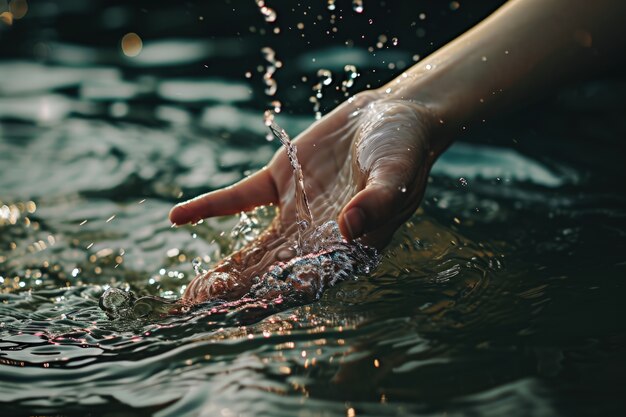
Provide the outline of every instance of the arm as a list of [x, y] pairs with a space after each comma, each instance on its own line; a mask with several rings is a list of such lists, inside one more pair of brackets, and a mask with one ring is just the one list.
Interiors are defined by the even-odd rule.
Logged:
[[475, 27], [414, 66], [403, 75], [384, 86], [382, 90], [391, 89], [390, 97], [413, 100], [423, 104], [432, 111], [443, 127], [433, 146], [435, 152], [440, 153], [454, 136], [469, 128], [476, 122], [552, 90], [564, 82], [596, 74], [606, 69], [607, 65], [621, 60], [626, 37], [622, 26], [626, 21], [626, 2], [609, 0], [511, 0]]
[[[364, 236], [366, 243], [381, 247], [389, 241], [393, 233], [416, 209], [421, 199], [430, 167], [453, 139], [475, 123], [505, 110], [510, 110], [521, 101], [535, 98], [563, 81], [595, 73], [621, 58], [625, 35], [619, 28], [626, 14], [626, 2], [610, 0], [511, 0], [482, 22], [381, 88], [359, 94], [341, 105], [298, 137], [295, 141], [305, 174], [306, 185], [317, 218], [337, 219], [343, 235], [350, 240]], [[288, 215], [291, 196], [291, 169], [283, 151], [279, 151], [266, 168], [232, 186], [203, 195], [174, 207], [169, 216], [173, 223], [182, 224], [206, 217], [237, 213], [264, 204], [279, 204], [282, 216]], [[290, 219], [279, 219], [285, 226]]]

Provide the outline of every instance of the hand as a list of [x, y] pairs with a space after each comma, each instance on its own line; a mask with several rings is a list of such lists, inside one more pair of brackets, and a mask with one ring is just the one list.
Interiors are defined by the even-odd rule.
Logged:
[[[432, 115], [425, 107], [408, 101], [387, 98], [378, 91], [370, 91], [357, 95], [314, 124], [294, 140], [304, 176], [305, 188], [316, 227], [329, 220], [337, 220], [342, 233], [347, 240], [361, 239], [363, 243], [380, 249], [388, 243], [396, 229], [413, 214], [421, 201], [429, 170], [436, 156], [431, 149], [430, 139], [435, 125]], [[226, 215], [250, 210], [260, 205], [277, 204], [280, 210], [271, 227], [254, 242], [223, 261], [211, 272], [217, 279], [196, 278], [189, 287], [184, 298], [200, 302], [215, 297], [233, 299], [243, 296], [251, 286], [251, 278], [262, 274], [271, 264], [292, 258], [295, 254], [293, 249], [296, 238], [294, 183], [292, 169], [284, 149], [280, 149], [266, 167], [232, 186], [203, 195], [175, 206], [170, 213], [170, 220], [176, 224], [194, 222], [206, 217]]]

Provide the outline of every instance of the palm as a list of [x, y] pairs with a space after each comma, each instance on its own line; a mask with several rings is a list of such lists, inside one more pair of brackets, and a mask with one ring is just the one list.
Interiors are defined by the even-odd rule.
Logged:
[[[408, 218], [419, 204], [432, 158], [425, 146], [429, 127], [427, 113], [419, 111], [419, 107], [405, 102], [377, 100], [378, 96], [372, 93], [358, 96], [354, 101], [345, 103], [304, 132], [294, 141], [304, 176], [305, 187], [315, 226], [330, 220], [338, 220], [341, 231], [349, 239], [365, 234], [362, 238], [365, 243], [379, 247], [386, 245], [396, 228]], [[180, 224], [206, 217], [247, 211], [259, 205], [278, 204], [280, 211], [271, 226], [254, 242], [224, 260], [214, 270], [228, 277], [209, 293], [209, 297], [239, 298], [249, 289], [252, 277], [260, 275], [273, 263], [295, 257], [294, 247], [297, 241], [295, 190], [293, 171], [284, 149], [280, 149], [267, 167], [232, 187], [210, 193], [175, 207], [170, 214], [171, 221]], [[198, 302], [198, 293], [207, 293], [206, 288], [199, 289], [201, 277], [195, 277], [186, 294], [187, 298]]]

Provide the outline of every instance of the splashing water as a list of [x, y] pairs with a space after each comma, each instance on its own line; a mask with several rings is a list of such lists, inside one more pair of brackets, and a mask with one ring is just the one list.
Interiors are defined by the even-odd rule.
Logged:
[[183, 313], [189, 311], [188, 307], [174, 300], [168, 300], [160, 297], [152, 296], [146, 296], [138, 298], [132, 291], [126, 291], [116, 288], [109, 288], [104, 292], [100, 298], [99, 303], [100, 308], [112, 319], [137, 319], [163, 316], [174, 313]]
[[282, 68], [282, 62], [276, 58], [276, 53], [272, 48], [268, 47], [263, 47], [261, 51], [264, 57], [268, 64], [265, 72], [263, 76], [263, 79], [266, 87], [265, 91], [266, 95], [271, 96], [275, 96], [277, 89], [277, 85], [276, 81], [273, 77], [277, 69]]
[[277, 17], [275, 10], [265, 5], [265, 1], [263, 0], [256, 0], [256, 3], [259, 8], [259, 10], [263, 16], [266, 22], [270, 23], [274, 23], [276, 21]]
[[358, 72], [356, 66], [348, 64], [344, 66], [344, 70], [346, 77], [342, 82], [341, 89], [346, 97], [350, 95], [348, 91], [353, 86], [356, 79], [360, 74]]
[[[332, 220], [315, 227], [305, 190], [303, 172], [297, 157], [297, 150], [286, 132], [266, 113], [266, 122], [271, 132], [285, 148], [294, 173], [297, 241], [294, 246], [297, 255], [288, 261], [275, 263], [250, 280], [238, 275], [247, 265], [238, 265], [231, 270], [224, 269], [224, 265], [229, 265], [232, 259], [227, 258], [213, 270], [206, 272], [202, 270], [200, 258], [193, 259], [192, 264], [197, 274], [180, 300], [172, 300], [151, 296], [137, 297], [133, 292], [111, 287], [100, 298], [99, 306], [111, 319], [131, 319], [158, 318], [168, 315], [189, 312], [191, 307], [201, 303], [217, 314], [246, 311], [250, 313], [255, 311], [261, 315], [271, 313], [278, 306], [286, 307], [314, 301], [319, 298], [325, 289], [358, 274], [368, 273], [379, 264], [380, 256], [376, 250], [355, 242], [347, 242], [340, 233], [337, 222]], [[257, 219], [242, 212], [239, 223], [230, 236], [242, 246], [253, 245], [259, 232]], [[260, 315], [248, 313], [248, 319], [256, 319]]]
[[296, 147], [291, 141], [285, 130], [281, 128], [272, 120], [269, 126], [270, 131], [282, 144], [286, 149], [289, 160], [294, 172], [296, 210], [296, 217], [298, 236], [298, 240], [296, 248], [296, 252], [299, 256], [303, 254], [305, 247], [303, 236], [304, 232], [313, 224], [313, 219], [308, 202], [304, 186], [304, 180], [301, 166], [298, 160]]
[[268, 127], [272, 133], [285, 147], [294, 173], [297, 232], [298, 240], [296, 248], [297, 256], [287, 262], [277, 262], [261, 277], [255, 277], [248, 295], [254, 299], [280, 299], [284, 305], [307, 302], [318, 299], [326, 288], [357, 274], [368, 273], [377, 266], [380, 259], [378, 252], [357, 242], [348, 243], [341, 234], [337, 222], [332, 219], [315, 228], [306, 193], [302, 169], [298, 159], [296, 147], [291, 141], [286, 131], [271, 120]]
[[363, 0], [353, 0], [352, 3], [353, 10], [357, 13], [361, 13], [364, 11]]
[[330, 85], [333, 80], [331, 71], [326, 69], [319, 69], [317, 73], [319, 80], [313, 87], [314, 95], [310, 97], [310, 101], [314, 104], [315, 119], [318, 120], [321, 118], [321, 113], [320, 109], [321, 103], [320, 101], [323, 97], [323, 88]]

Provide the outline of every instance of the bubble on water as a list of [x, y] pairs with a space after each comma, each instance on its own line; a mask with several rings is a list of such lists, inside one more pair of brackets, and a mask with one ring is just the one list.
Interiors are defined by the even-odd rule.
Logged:
[[363, 0], [353, 0], [352, 3], [353, 10], [357, 13], [362, 13], [364, 10], [363, 4]]
[[133, 303], [136, 298], [134, 293], [130, 291], [126, 291], [116, 288], [108, 288], [102, 295], [99, 300], [99, 305], [102, 310], [105, 311], [110, 318], [119, 318], [127, 314]]
[[460, 177], [458, 181], [458, 182], [462, 187], [466, 187], [468, 185], [468, 181], [463, 177]]
[[174, 300], [168, 300], [164, 298], [151, 296], [146, 296], [139, 298], [131, 291], [127, 291], [117, 288], [108, 288], [102, 295], [99, 300], [99, 306], [107, 315], [111, 319], [135, 319], [158, 315], [165, 315], [177, 310], [181, 311], [182, 304]]

